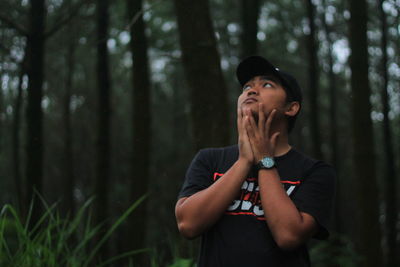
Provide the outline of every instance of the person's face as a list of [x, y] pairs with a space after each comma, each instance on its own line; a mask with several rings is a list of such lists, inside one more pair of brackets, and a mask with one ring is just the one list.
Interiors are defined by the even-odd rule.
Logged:
[[266, 76], [256, 76], [250, 80], [243, 86], [241, 94], [238, 99], [238, 107], [243, 109], [250, 108], [254, 116], [258, 118], [259, 107], [259, 103], [263, 103], [264, 112], [267, 117], [273, 109], [276, 109], [277, 111], [276, 115], [281, 115], [285, 114], [286, 100], [286, 93], [283, 87], [276, 81]]

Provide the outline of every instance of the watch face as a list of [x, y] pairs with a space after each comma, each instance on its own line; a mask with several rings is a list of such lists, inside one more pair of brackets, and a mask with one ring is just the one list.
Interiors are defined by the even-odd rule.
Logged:
[[274, 166], [275, 164], [274, 159], [270, 157], [264, 157], [261, 161], [263, 165], [267, 168], [270, 168]]

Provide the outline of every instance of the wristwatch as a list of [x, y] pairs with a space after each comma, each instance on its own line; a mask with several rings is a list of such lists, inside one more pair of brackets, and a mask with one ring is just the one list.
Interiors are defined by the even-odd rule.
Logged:
[[256, 164], [256, 168], [258, 172], [261, 169], [271, 169], [275, 167], [276, 167], [275, 162], [273, 157], [264, 157]]

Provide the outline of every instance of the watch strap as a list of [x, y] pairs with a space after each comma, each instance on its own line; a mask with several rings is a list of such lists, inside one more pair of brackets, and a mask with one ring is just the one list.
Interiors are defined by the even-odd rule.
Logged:
[[266, 170], [276, 168], [276, 164], [273, 158], [270, 158], [271, 161], [272, 159], [272, 166], [268, 166], [264, 165], [263, 160], [265, 159], [264, 157], [262, 161], [261, 159], [255, 166], [256, 170], [259, 171], [261, 169], [268, 169]]

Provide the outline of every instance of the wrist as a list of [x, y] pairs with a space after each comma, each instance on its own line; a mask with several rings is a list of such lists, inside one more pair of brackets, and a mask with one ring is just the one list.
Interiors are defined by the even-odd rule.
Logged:
[[246, 167], [251, 168], [253, 164], [253, 161], [245, 158], [243, 157], [239, 157], [239, 159], [235, 162], [239, 165]]
[[255, 166], [257, 170], [258, 171], [262, 169], [267, 169], [267, 170], [275, 168], [276, 166], [275, 162], [274, 157], [264, 156], [260, 161], [255, 164]]

